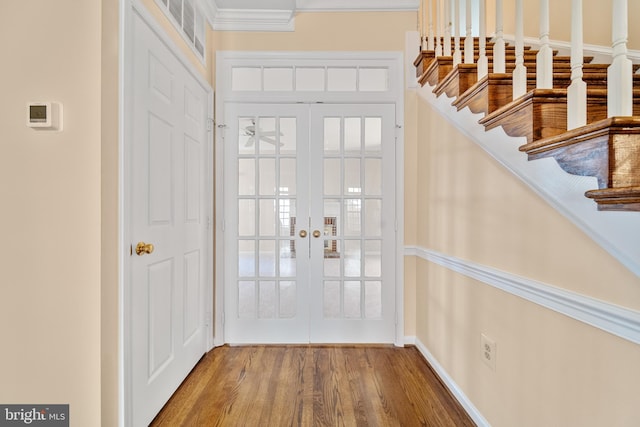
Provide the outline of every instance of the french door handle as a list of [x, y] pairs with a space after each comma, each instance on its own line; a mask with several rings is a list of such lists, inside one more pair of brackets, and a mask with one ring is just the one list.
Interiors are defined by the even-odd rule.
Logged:
[[307, 231], [305, 230], [300, 230], [299, 235], [302, 238], [306, 238], [307, 236]]
[[312, 234], [314, 238], [319, 238], [321, 236], [321, 232], [318, 230], [314, 230]]

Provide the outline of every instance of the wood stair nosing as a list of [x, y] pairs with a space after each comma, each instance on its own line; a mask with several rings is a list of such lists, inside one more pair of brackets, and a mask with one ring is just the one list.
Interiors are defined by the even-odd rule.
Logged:
[[453, 68], [453, 56], [441, 56], [435, 58], [429, 65], [420, 80], [421, 84], [428, 83], [432, 86], [436, 86]]
[[479, 120], [479, 123], [485, 126], [485, 130], [490, 130], [501, 125], [507, 135], [514, 137], [527, 137], [527, 143], [536, 140], [566, 132], [567, 115], [566, 89], [534, 89], [521, 97], [501, 107]]
[[632, 187], [610, 188], [592, 190], [585, 192], [585, 196], [595, 201], [600, 211], [640, 211], [640, 186], [630, 186]]
[[547, 157], [553, 157], [566, 172], [576, 175], [597, 177], [599, 189], [614, 188], [640, 187], [640, 176], [637, 172], [640, 168], [640, 117], [632, 116], [630, 117], [615, 117], [604, 119], [570, 131], [521, 146], [520, 151], [527, 153], [530, 160]]

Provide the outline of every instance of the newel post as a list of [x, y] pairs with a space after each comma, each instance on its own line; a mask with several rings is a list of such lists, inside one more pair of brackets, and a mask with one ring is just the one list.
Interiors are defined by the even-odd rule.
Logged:
[[627, 0], [613, 0], [612, 27], [613, 57], [612, 63], [608, 69], [607, 83], [608, 97], [608, 117], [621, 116], [633, 116], [633, 75], [632, 64], [627, 55], [628, 19], [628, 5]]
[[516, 54], [515, 67], [513, 74], [513, 100], [523, 95], [527, 92], [527, 70], [524, 64], [524, 36], [523, 5], [523, 0], [516, 0], [516, 24], [515, 47]]
[[505, 54], [505, 43], [503, 35], [503, 0], [496, 0], [496, 27], [493, 51], [493, 73], [506, 73]]
[[583, 80], [583, 23], [582, 0], [572, 0], [571, 48], [571, 84], [568, 89], [567, 98], [567, 128], [570, 130], [586, 125], [587, 109], [587, 91], [586, 84]]
[[540, 14], [539, 18], [540, 24], [540, 48], [536, 58], [536, 87], [540, 89], [549, 89], [553, 88], [553, 51], [549, 43], [549, 0], [540, 0]]

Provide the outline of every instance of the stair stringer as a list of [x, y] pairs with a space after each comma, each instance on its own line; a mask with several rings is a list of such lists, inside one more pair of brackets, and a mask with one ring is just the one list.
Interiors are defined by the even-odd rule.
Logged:
[[517, 148], [526, 143], [526, 137], [509, 137], [500, 126], [485, 132], [484, 126], [477, 123], [483, 114], [474, 114], [467, 107], [459, 111], [450, 103], [454, 100], [444, 94], [438, 97], [432, 92], [433, 87], [426, 85], [417, 89], [418, 95], [433, 107], [437, 112], [540, 196], [556, 210], [579, 228], [638, 277], [640, 277], [640, 215], [636, 212], [598, 211], [596, 203], [586, 197], [584, 192], [598, 188], [597, 178], [572, 175], [565, 172], [554, 159], [550, 158], [528, 161], [527, 156]]

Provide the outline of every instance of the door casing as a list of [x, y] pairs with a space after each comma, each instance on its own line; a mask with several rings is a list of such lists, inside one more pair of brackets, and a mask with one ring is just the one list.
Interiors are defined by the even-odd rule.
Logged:
[[[395, 193], [396, 269], [396, 329], [395, 346], [405, 345], [404, 328], [404, 132], [404, 79], [403, 52], [287, 52], [265, 51], [221, 51], [216, 53], [216, 99], [215, 114], [217, 118], [225, 118], [225, 104], [232, 102], [247, 103], [328, 103], [341, 104], [391, 103], [395, 105], [396, 145], [395, 150], [396, 189]], [[245, 92], [232, 90], [232, 67], [307, 66], [326, 67], [333, 66], [383, 66], [389, 68], [389, 91], [364, 93], [360, 92], [349, 93], [341, 92]], [[224, 130], [228, 125], [219, 121], [216, 124], [215, 147], [215, 194], [215, 234], [223, 237], [225, 230], [224, 202], [225, 198], [224, 180], [225, 172]], [[220, 237], [215, 240], [215, 286], [214, 347], [227, 343], [224, 334], [224, 303], [225, 255], [224, 238]]]

